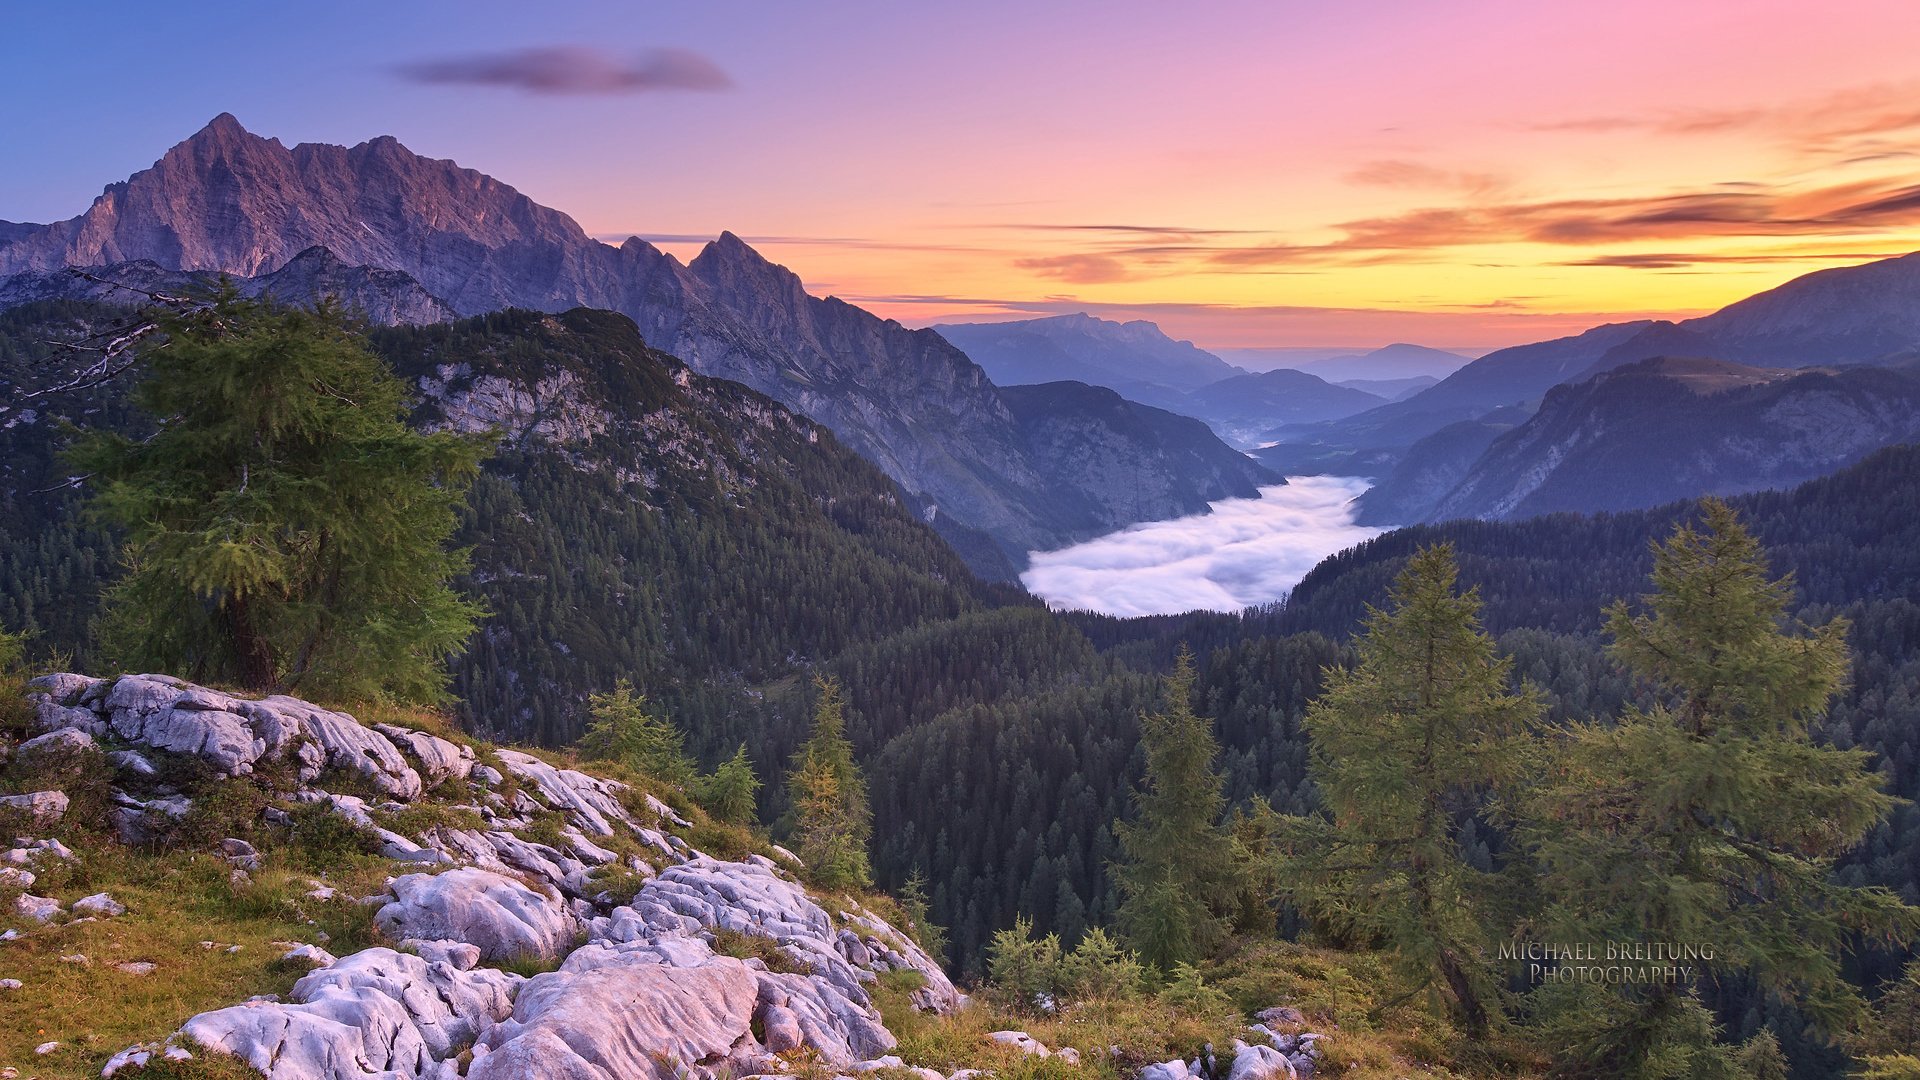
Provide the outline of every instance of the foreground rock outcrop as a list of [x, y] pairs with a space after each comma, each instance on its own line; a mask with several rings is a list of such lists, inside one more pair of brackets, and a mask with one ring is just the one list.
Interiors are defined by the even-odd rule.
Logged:
[[[855, 903], [827, 910], [773, 860], [754, 854], [739, 862], [708, 857], [671, 831], [689, 824], [664, 804], [627, 786], [513, 751], [483, 753], [430, 733], [387, 725], [367, 728], [352, 717], [288, 697], [245, 699], [153, 674], [106, 680], [55, 674], [32, 684], [40, 731], [106, 752], [126, 790], [115, 789], [115, 828], [136, 838], [189, 811], [190, 795], [165, 788], [155, 763], [188, 756], [223, 777], [252, 777], [286, 803], [317, 806], [372, 832], [387, 857], [420, 869], [391, 878], [375, 921], [396, 947], [374, 947], [336, 959], [312, 949], [298, 958], [315, 966], [283, 1000], [255, 1000], [197, 1015], [161, 1043], [131, 1047], [108, 1064], [107, 1075], [132, 1074], [150, 1062], [209, 1052], [234, 1056], [273, 1080], [550, 1077], [565, 1080], [734, 1076], [781, 1070], [777, 1053], [805, 1049], [836, 1069], [856, 1070], [896, 1045], [866, 988], [885, 972], [911, 971], [917, 1007], [946, 1013], [965, 1002], [936, 963], [906, 935]], [[401, 810], [430, 801], [447, 812], [423, 816], [441, 822], [409, 834], [386, 827]], [[501, 966], [526, 962], [557, 965], [528, 979]], [[374, 797], [327, 790], [341, 781]]]

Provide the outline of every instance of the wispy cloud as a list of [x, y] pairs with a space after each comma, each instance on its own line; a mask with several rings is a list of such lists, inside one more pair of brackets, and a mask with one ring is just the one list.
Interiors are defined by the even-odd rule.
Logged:
[[1134, 276], [1120, 260], [1110, 256], [1098, 254], [1069, 254], [1065, 255], [1017, 259], [1015, 265], [1042, 275], [1078, 284], [1110, 283], [1127, 280]]
[[1022, 223], [1003, 223], [973, 226], [969, 227], [1015, 231], [1119, 234], [1129, 236], [1151, 235], [1172, 238], [1189, 237], [1245, 235], [1257, 233], [1262, 230], [1192, 227], [1164, 225], [1136, 224]]
[[1898, 251], [1864, 252], [1829, 251], [1823, 252], [1750, 253], [1662, 252], [1607, 254], [1562, 262], [1558, 265], [1582, 267], [1610, 267], [1636, 269], [1678, 269], [1701, 265], [1725, 265], [1821, 262], [1868, 261], [1897, 257], [1907, 253]]
[[1639, 114], [1601, 114], [1528, 124], [1530, 130], [1587, 133], [1641, 132], [1669, 136], [1751, 135], [1780, 142], [1800, 151], [1855, 158], [1873, 150], [1879, 137], [1920, 129], [1920, 81], [1859, 86], [1823, 96], [1771, 104], [1728, 108], [1674, 108]]
[[1509, 186], [1505, 177], [1495, 173], [1443, 169], [1429, 164], [1406, 160], [1390, 159], [1367, 162], [1347, 173], [1345, 179], [1350, 183], [1372, 186], [1420, 190], [1435, 190], [1478, 195], [1492, 194]]
[[610, 95], [662, 91], [718, 91], [732, 88], [732, 80], [713, 61], [698, 53], [678, 48], [650, 49], [630, 58], [622, 58], [599, 48], [575, 45], [558, 45], [426, 60], [400, 66], [397, 70], [402, 77], [419, 83], [497, 87], [550, 95]]

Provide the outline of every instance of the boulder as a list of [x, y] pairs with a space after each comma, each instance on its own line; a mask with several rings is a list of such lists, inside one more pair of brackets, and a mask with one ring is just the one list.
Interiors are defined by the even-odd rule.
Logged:
[[209, 1050], [238, 1058], [272, 1080], [321, 1080], [378, 1074], [396, 1077], [451, 1077], [459, 1075], [445, 1060], [497, 1021], [510, 1015], [512, 992], [521, 977], [492, 969], [463, 972], [389, 949], [373, 947], [304, 976], [292, 989], [287, 1003], [258, 1000], [192, 1017], [179, 1032]]
[[1046, 1046], [1023, 1031], [1004, 1030], [989, 1033], [986, 1039], [998, 1045], [1015, 1047], [1027, 1055], [1045, 1058], [1051, 1056], [1051, 1052]]
[[78, 727], [63, 727], [31, 739], [19, 745], [18, 751], [24, 758], [32, 755], [74, 753], [92, 750], [97, 745], [92, 734]]
[[62, 791], [40, 791], [20, 795], [0, 796], [0, 810], [24, 811], [35, 823], [50, 824], [59, 821], [65, 814], [69, 806], [69, 797]]
[[70, 910], [76, 916], [89, 916], [99, 918], [117, 917], [126, 913], [126, 907], [117, 901], [109, 894], [104, 892], [87, 896], [72, 903]]
[[304, 944], [291, 949], [282, 955], [280, 959], [284, 963], [295, 964], [311, 968], [325, 968], [336, 962], [337, 958], [318, 945]]
[[489, 1052], [475, 1060], [467, 1080], [521, 1080], [528, 1077], [610, 1080], [681, 1080], [683, 1067], [721, 1064], [750, 1032], [758, 990], [753, 971], [738, 959], [706, 953], [704, 957], [672, 956], [637, 946], [588, 946], [574, 953], [557, 971], [535, 976], [519, 991], [512, 1018], [490, 1029], [481, 1039]]
[[1138, 1080], [1188, 1080], [1192, 1075], [1185, 1061], [1176, 1058], [1166, 1062], [1148, 1065], [1138, 1074]]
[[518, 881], [487, 870], [464, 866], [437, 875], [411, 874], [396, 879], [391, 886], [395, 899], [382, 907], [375, 919], [393, 939], [449, 939], [471, 943], [489, 960], [500, 961], [529, 957], [556, 959], [570, 948], [576, 932], [576, 921], [557, 899], [543, 896]]
[[1235, 1058], [1227, 1080], [1294, 1080], [1299, 1074], [1283, 1052], [1271, 1047], [1247, 1044], [1236, 1039], [1234, 1043]]
[[1265, 1026], [1277, 1029], [1283, 1027], [1303, 1027], [1307, 1022], [1306, 1017], [1298, 1009], [1287, 1006], [1273, 1006], [1255, 1013], [1253, 1018]]
[[15, 898], [14, 907], [16, 914], [40, 923], [49, 923], [61, 913], [61, 905], [56, 899], [23, 893]]
[[471, 749], [427, 733], [388, 724], [375, 724], [374, 729], [402, 750], [417, 763], [426, 785], [430, 787], [449, 779], [463, 780], [468, 778], [474, 766], [474, 755]]

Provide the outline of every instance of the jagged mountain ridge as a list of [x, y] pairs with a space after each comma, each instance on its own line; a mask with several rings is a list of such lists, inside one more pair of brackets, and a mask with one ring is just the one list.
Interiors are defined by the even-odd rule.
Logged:
[[[163, 269], [254, 277], [277, 271], [309, 248], [323, 247], [344, 266], [405, 273], [459, 316], [516, 307], [548, 312], [586, 306], [621, 312], [636, 321], [649, 344], [682, 358], [699, 371], [744, 383], [820, 421], [900, 483], [928, 513], [988, 531], [1012, 557], [1094, 535], [1111, 525], [1112, 514], [1071, 513], [1086, 502], [1064, 482], [1060, 464], [1037, 457], [986, 373], [936, 333], [912, 330], [835, 299], [811, 297], [795, 274], [766, 260], [732, 234], [724, 234], [688, 265], [635, 237], [616, 247], [594, 240], [572, 219], [477, 171], [414, 154], [389, 136], [348, 147], [303, 143], [290, 148], [247, 131], [226, 113], [168, 152], [154, 166], [106, 189], [83, 214], [63, 222], [0, 231], [0, 277], [54, 273], [65, 267], [149, 262]], [[1161, 504], [1141, 508], [1155, 518], [1198, 512], [1213, 495], [1171, 481], [1147, 485], [1169, 493]]]

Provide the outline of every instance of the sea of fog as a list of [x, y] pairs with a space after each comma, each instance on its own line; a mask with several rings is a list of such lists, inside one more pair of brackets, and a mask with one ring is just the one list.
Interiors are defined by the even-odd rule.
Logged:
[[1234, 611], [1283, 598], [1321, 558], [1385, 531], [1354, 524], [1350, 502], [1370, 485], [1364, 478], [1289, 477], [1287, 484], [1262, 488], [1259, 497], [1214, 502], [1209, 513], [1141, 524], [1060, 550], [1033, 553], [1022, 581], [1030, 591], [1060, 610], [1090, 610], [1118, 616], [1170, 614], [1196, 610]]

